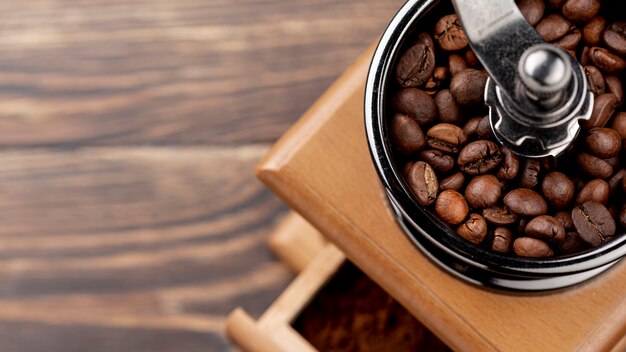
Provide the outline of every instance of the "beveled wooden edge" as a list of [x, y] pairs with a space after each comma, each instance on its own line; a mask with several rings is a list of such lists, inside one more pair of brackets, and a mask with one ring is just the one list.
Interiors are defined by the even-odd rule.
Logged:
[[345, 255], [336, 247], [329, 243], [315, 257], [311, 262], [296, 278], [256, 322], [240, 308], [235, 309], [229, 316], [226, 323], [226, 331], [236, 344], [248, 351], [256, 352], [279, 351], [315, 351], [317, 350], [293, 328], [291, 324], [315, 295], [332, 277], [345, 261]]
[[324, 247], [326, 241], [322, 235], [311, 225], [297, 213], [292, 211], [284, 217], [276, 228], [268, 238], [268, 244], [271, 250], [287, 265], [295, 272], [301, 272], [314, 258]]

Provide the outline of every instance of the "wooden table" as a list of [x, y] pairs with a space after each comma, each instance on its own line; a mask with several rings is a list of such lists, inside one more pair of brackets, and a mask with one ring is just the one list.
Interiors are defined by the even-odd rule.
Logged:
[[239, 304], [254, 315], [261, 313], [293, 276], [270, 256], [264, 242], [266, 234], [286, 208], [254, 179], [253, 168], [269, 147], [382, 30], [402, 1], [346, 0], [333, 1], [119, 0], [36, 0], [24, 2], [6, 1], [0, 4], [0, 292], [0, 351], [209, 351], [229, 348], [221, 330], [225, 315]]

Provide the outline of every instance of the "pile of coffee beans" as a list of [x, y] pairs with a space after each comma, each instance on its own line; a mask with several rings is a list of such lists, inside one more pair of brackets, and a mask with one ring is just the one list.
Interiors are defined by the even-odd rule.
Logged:
[[457, 15], [452, 13], [438, 19], [430, 32], [417, 33], [397, 60], [388, 123], [389, 136], [406, 182], [419, 203], [433, 212], [458, 235], [471, 242], [499, 253], [509, 253], [526, 257], [542, 257], [573, 254], [602, 245], [626, 230], [626, 210], [624, 200], [626, 192], [626, 150], [623, 146], [626, 135], [626, 112], [620, 112], [624, 99], [622, 83], [626, 62], [626, 23], [613, 19], [621, 14], [605, 8], [611, 2], [596, 0], [519, 0], [518, 5], [522, 13], [544, 40], [562, 48], [577, 59], [583, 66], [595, 99], [591, 119], [582, 123], [583, 129], [572, 147], [557, 159], [550, 157], [536, 159], [520, 157], [498, 143], [492, 132], [483, 96], [488, 75], [471, 49]]

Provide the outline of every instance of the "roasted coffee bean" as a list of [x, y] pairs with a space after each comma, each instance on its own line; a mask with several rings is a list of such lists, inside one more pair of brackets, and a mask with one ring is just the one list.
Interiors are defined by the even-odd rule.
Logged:
[[588, 46], [584, 46], [579, 58], [579, 61], [581, 65], [586, 66], [592, 64], [591, 58], [590, 55], [590, 48], [592, 48]]
[[463, 186], [465, 181], [465, 177], [463, 173], [459, 171], [443, 179], [439, 182], [440, 186], [440, 190], [444, 191], [445, 190], [452, 190], [459, 191]]
[[466, 187], [464, 194], [468, 204], [474, 208], [486, 208], [494, 206], [500, 198], [501, 194], [501, 188], [499, 180], [494, 175], [480, 175], [473, 178]]
[[[553, 42], [553, 44], [567, 51], [570, 50], [575, 50], [580, 42], [582, 37], [582, 34], [580, 30], [576, 28], [573, 28], [569, 31], [562, 37], [556, 41]], [[575, 52], [574, 54], [570, 53], [573, 57], [576, 57]]]
[[532, 219], [526, 226], [525, 230], [525, 234], [529, 237], [540, 239], [547, 242], [555, 243], [559, 243], [563, 241], [565, 236], [565, 229], [558, 220], [551, 216], [546, 215], [542, 215]]
[[529, 158], [525, 160], [525, 161], [520, 173], [519, 187], [524, 188], [534, 188], [539, 182], [539, 174], [541, 171], [541, 165], [539, 159], [533, 159]]
[[435, 38], [443, 50], [448, 51], [456, 51], [465, 48], [469, 43], [461, 24], [456, 14], [451, 14], [441, 18], [437, 23], [435, 27]]
[[426, 140], [424, 134], [416, 121], [404, 114], [396, 114], [392, 120], [390, 128], [390, 137], [393, 145], [397, 151], [404, 155], [412, 155], [426, 146]]
[[620, 106], [624, 103], [624, 95], [623, 86], [620, 78], [616, 76], [606, 76], [605, 81], [606, 91], [616, 96], [617, 100], [617, 105]]
[[495, 225], [505, 226], [514, 224], [518, 220], [518, 216], [510, 211], [507, 207], [503, 206], [497, 206], [495, 207], [487, 208], [483, 209], [482, 214], [486, 221]]
[[626, 175], [626, 169], [622, 169], [618, 171], [609, 179], [608, 183], [609, 185], [609, 194], [612, 195], [616, 192], [621, 189], [623, 180]]
[[604, 127], [614, 113], [617, 106], [618, 101], [615, 95], [610, 93], [606, 93], [595, 97], [594, 104], [591, 116], [589, 120], [583, 122], [582, 125], [583, 128], [589, 130], [596, 127]]
[[450, 90], [457, 103], [462, 106], [470, 106], [479, 104], [484, 102], [483, 97], [486, 83], [488, 76], [486, 72], [484, 71], [473, 69], [467, 69], [460, 72], [453, 76], [450, 85]]
[[470, 68], [480, 68], [481, 66], [480, 60], [478, 58], [471, 48], [468, 48], [465, 52], [465, 60]]
[[415, 44], [422, 44], [430, 48], [434, 48], [435, 46], [432, 36], [427, 32], [423, 32], [418, 35], [416, 39]]
[[513, 246], [514, 253], [519, 256], [526, 257], [550, 257], [554, 255], [552, 250], [547, 243], [541, 240], [529, 237], [519, 237], [514, 241]]
[[458, 235], [475, 244], [480, 244], [484, 240], [486, 236], [488, 231], [488, 227], [486, 222], [484, 218], [478, 214], [472, 213], [467, 221], [460, 226], [456, 231]]
[[468, 68], [467, 63], [466, 63], [464, 58], [457, 54], [451, 54], [448, 58], [448, 65], [450, 73], [453, 76], [462, 71]]
[[519, 160], [518, 156], [505, 147], [502, 147], [501, 150], [504, 156], [504, 159], [500, 167], [497, 172], [497, 177], [504, 181], [508, 181], [512, 180], [517, 176], [519, 169]]
[[595, 247], [605, 242], [614, 236], [616, 229], [616, 225], [611, 215], [605, 206], [597, 202], [590, 201], [578, 206], [572, 210], [572, 218], [577, 232], [584, 241]]
[[460, 108], [454, 99], [449, 89], [443, 89], [438, 92], [435, 96], [435, 102], [437, 106], [440, 118], [442, 122], [454, 124], [458, 124], [462, 123], [463, 119], [462, 113]]
[[585, 249], [585, 243], [580, 237], [578, 233], [574, 231], [566, 232], [565, 238], [562, 243], [559, 244], [559, 249], [561, 253], [565, 255], [579, 253]]
[[432, 167], [426, 163], [419, 160], [418, 162], [414, 163], [409, 172], [407, 179], [410, 188], [420, 203], [425, 206], [429, 205], [434, 203], [437, 197], [438, 187], [438, 180]]
[[595, 16], [599, 12], [600, 8], [600, 0], [568, 0], [564, 3], [562, 11], [564, 16], [570, 20], [576, 22], [584, 22], [589, 20]]
[[474, 175], [487, 173], [498, 166], [503, 159], [503, 155], [498, 145], [493, 142], [485, 140], [480, 140], [467, 144], [460, 152], [457, 163], [463, 172]]
[[584, 203], [588, 201], [594, 201], [602, 204], [607, 205], [610, 194], [609, 184], [605, 181], [601, 179], [596, 179], [588, 182], [582, 189], [579, 193], [575, 201], [575, 205], [579, 205]]
[[602, 37], [605, 45], [611, 50], [616, 53], [623, 56], [626, 55], [626, 22], [614, 22], [607, 27], [603, 33]]
[[414, 162], [412, 161], [408, 161], [404, 166], [402, 169], [402, 175], [404, 179], [408, 181], [408, 180], [412, 166], [414, 165]]
[[547, 204], [543, 197], [533, 190], [525, 188], [520, 188], [513, 190], [506, 194], [503, 200], [504, 204], [514, 213], [524, 216], [533, 217], [546, 214], [548, 209]]
[[575, 190], [574, 183], [564, 174], [560, 172], [551, 172], [546, 175], [543, 180], [541, 185], [542, 191], [547, 201], [556, 209], [562, 209], [571, 204], [575, 194]]
[[447, 81], [449, 79], [448, 70], [446, 67], [435, 67], [433, 74], [427, 82], [425, 83], [423, 88], [426, 93], [430, 95], [435, 95], [438, 91]]
[[440, 123], [429, 129], [426, 135], [428, 145], [432, 148], [449, 153], [458, 153], [460, 149], [465, 143], [468, 140], [461, 128], [455, 125], [447, 123]]
[[469, 207], [462, 195], [456, 191], [452, 190], [445, 190], [439, 194], [435, 203], [435, 211], [444, 222], [453, 225], [459, 224], [465, 220], [469, 212]]
[[587, 45], [594, 46], [599, 45], [602, 39], [602, 34], [607, 24], [606, 20], [600, 16], [596, 16], [588, 22], [583, 29], [583, 39]]
[[472, 136], [477, 133], [477, 128], [480, 122], [483, 118], [481, 117], [476, 117], [472, 118], [466, 122], [463, 128], [464, 132], [469, 139]]
[[619, 220], [620, 224], [622, 227], [626, 227], [626, 208], [623, 208], [619, 215]]
[[555, 219], [564, 227], [566, 231], [571, 230], [575, 227], [574, 226], [570, 211], [558, 211], [554, 216]]
[[445, 154], [440, 151], [436, 150], [424, 150], [419, 153], [419, 159], [427, 163], [432, 167], [436, 174], [442, 175], [448, 173], [454, 168], [455, 164], [455, 160], [450, 156]]
[[418, 87], [424, 84], [432, 75], [435, 67], [435, 58], [433, 49], [423, 44], [416, 44], [407, 50], [400, 58], [396, 67], [396, 79], [399, 84], [405, 87]]
[[534, 27], [542, 18], [545, 10], [545, 3], [541, 0], [520, 0], [517, 5], [518, 5], [520, 11], [527, 21]]
[[605, 179], [610, 177], [613, 173], [613, 167], [604, 160], [600, 158], [594, 156], [588, 153], [583, 152], [577, 155], [577, 163], [580, 168], [584, 172], [589, 176], [593, 178], [598, 178]]
[[513, 235], [512, 231], [504, 227], [499, 227], [494, 230], [494, 236], [491, 248], [493, 251], [505, 254], [510, 252], [513, 240]]
[[620, 112], [616, 114], [612, 121], [611, 128], [617, 131], [622, 139], [626, 139], [626, 112]]
[[543, 18], [536, 26], [536, 30], [543, 39], [547, 42], [551, 42], [559, 39], [565, 35], [572, 27], [572, 23], [560, 14], [552, 14]]
[[480, 139], [483, 139], [494, 140], [495, 138], [491, 125], [490, 120], [488, 115], [482, 118], [477, 126], [476, 131], [477, 134]]
[[600, 71], [596, 67], [592, 66], [585, 66], [584, 69], [589, 85], [589, 90], [595, 95], [597, 95], [605, 93], [605, 80], [603, 76]]
[[437, 117], [437, 106], [432, 98], [422, 90], [414, 88], [405, 88], [396, 93], [393, 98], [392, 104], [395, 110], [411, 117], [423, 127], [432, 123]]
[[618, 155], [622, 146], [621, 136], [619, 132], [610, 128], [594, 128], [589, 131], [588, 136], [584, 139], [588, 150], [591, 154], [603, 159], [612, 158]]
[[592, 47], [589, 51], [589, 58], [594, 65], [604, 72], [610, 74], [618, 74], [622, 72], [626, 66], [626, 61], [620, 57], [610, 52], [606, 49], [598, 47]]

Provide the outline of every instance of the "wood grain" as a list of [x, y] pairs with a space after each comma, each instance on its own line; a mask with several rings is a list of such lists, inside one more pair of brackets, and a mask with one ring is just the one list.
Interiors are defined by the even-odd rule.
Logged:
[[108, 0], [36, 0], [27, 2], [13, 1], [0, 3], [0, 30], [2, 34], [0, 62], [0, 146], [119, 145], [137, 144], [190, 145], [200, 144], [225, 145], [254, 142], [272, 142], [285, 131], [326, 88], [382, 30], [402, 1], [344, 0], [335, 1], [319, 0], [284, 1], [256, 0], [183, 0], [179, 1], [157, 0], [112, 1]]
[[343, 251], [347, 257], [400, 302], [449, 346], [457, 351], [610, 351], [626, 334], [626, 262], [622, 262], [597, 278], [567, 289], [537, 294], [508, 293], [480, 288], [449, 275], [416, 249], [399, 227], [387, 202], [369, 154], [364, 133], [363, 119], [364, 79], [368, 66], [369, 51], [329, 89], [307, 113], [275, 146], [259, 168], [259, 175], [266, 183]]
[[3, 151], [0, 155], [0, 323], [0, 351], [37, 351], [44, 345], [48, 351], [109, 351], [113, 350], [198, 351], [227, 349], [228, 344], [223, 335], [224, 316], [237, 305], [242, 305], [254, 315], [260, 315], [292, 276], [288, 269], [273, 259], [266, 247], [266, 236], [285, 208], [254, 179], [252, 169], [266, 148], [257, 146], [234, 148], [197, 147], [189, 148], [87, 148], [68, 151], [34, 150]]

